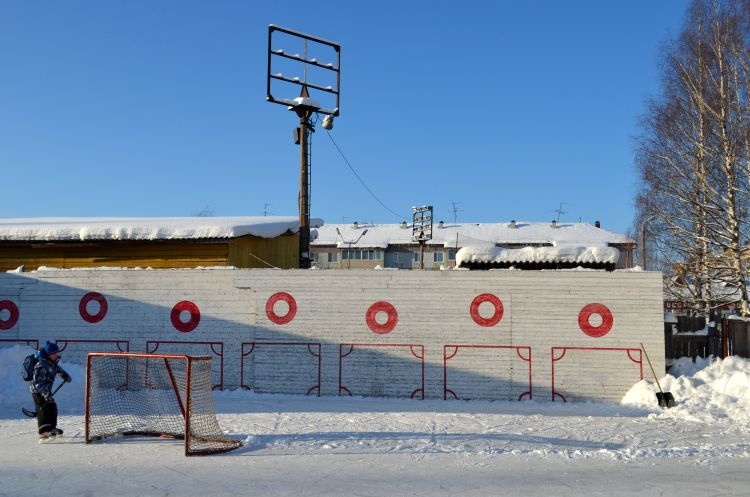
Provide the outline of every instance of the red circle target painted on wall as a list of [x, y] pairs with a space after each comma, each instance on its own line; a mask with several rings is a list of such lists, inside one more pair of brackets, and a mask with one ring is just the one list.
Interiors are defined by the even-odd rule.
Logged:
[[[483, 293], [473, 299], [470, 308], [470, 314], [475, 323], [484, 327], [489, 327], [497, 325], [502, 319], [504, 311], [503, 305], [500, 299], [495, 295], [487, 293]], [[486, 318], [481, 316], [479, 312], [479, 306], [485, 302], [491, 304], [494, 308], [494, 312], [491, 316]]]
[[[175, 329], [181, 332], [190, 332], [196, 329], [200, 321], [200, 310], [193, 302], [187, 301], [181, 301], [174, 306], [171, 312], [171, 322]], [[189, 321], [182, 321], [182, 313], [189, 313], [190, 317]]]
[[[614, 318], [609, 308], [602, 304], [596, 303], [592, 303], [583, 307], [579, 314], [578, 319], [579, 326], [585, 334], [594, 338], [598, 338], [603, 336], [610, 332], [613, 326]], [[601, 318], [601, 323], [597, 325], [592, 325], [590, 319], [592, 315], [597, 315]]]
[[[269, 297], [266, 303], [266, 316], [275, 324], [283, 325], [292, 321], [296, 315], [297, 311], [297, 306], [296, 301], [293, 296], [285, 292], [278, 292]], [[282, 301], [286, 303], [288, 307], [286, 314], [282, 315], [276, 313], [274, 307], [278, 301]]]
[[[392, 332], [395, 328], [398, 322], [398, 314], [394, 306], [388, 302], [384, 301], [379, 301], [372, 304], [368, 309], [366, 313], [366, 323], [372, 332], [379, 334], [386, 334]], [[386, 321], [382, 324], [377, 321], [377, 314], [382, 312], [387, 315]]]
[[[19, 310], [15, 303], [9, 300], [0, 300], [0, 330], [8, 330], [14, 326], [17, 323], [19, 315]], [[8, 315], [8, 319], [3, 319], [3, 314], [6, 313], [2, 311], [7, 311]]]
[[[86, 322], [92, 323], [96, 323], [102, 320], [106, 316], [108, 309], [108, 304], [106, 299], [102, 294], [95, 292], [89, 292], [81, 298], [79, 305], [79, 313]], [[99, 309], [96, 314], [91, 314], [88, 309], [88, 304], [93, 301], [98, 303]]]

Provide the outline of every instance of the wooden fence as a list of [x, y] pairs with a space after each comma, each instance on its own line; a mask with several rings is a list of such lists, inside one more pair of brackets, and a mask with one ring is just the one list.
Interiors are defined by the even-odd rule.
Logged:
[[746, 358], [750, 358], [750, 322], [735, 320], [724, 321], [727, 331], [727, 349], [724, 355], [735, 355]]
[[690, 357], [695, 361], [697, 357], [705, 358], [710, 356], [723, 358], [733, 354], [745, 358], [750, 358], [750, 322], [735, 320], [722, 320], [719, 328], [710, 328], [707, 335], [697, 335], [692, 332], [695, 328], [692, 324], [687, 326], [687, 330], [681, 328], [682, 322], [677, 324], [678, 333], [674, 334], [672, 330], [674, 324], [670, 323], [665, 324], [665, 355], [667, 359], [675, 359], [683, 357]]

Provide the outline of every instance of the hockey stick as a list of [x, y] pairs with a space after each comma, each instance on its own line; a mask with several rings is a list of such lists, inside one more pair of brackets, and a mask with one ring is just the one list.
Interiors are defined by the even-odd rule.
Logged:
[[[37, 416], [37, 411], [31, 411], [27, 409], [22, 407], [21, 409], [22, 409], [23, 414], [27, 416], [32, 418]], [[51, 393], [51, 397], [52, 396], [67, 382], [63, 382]]]

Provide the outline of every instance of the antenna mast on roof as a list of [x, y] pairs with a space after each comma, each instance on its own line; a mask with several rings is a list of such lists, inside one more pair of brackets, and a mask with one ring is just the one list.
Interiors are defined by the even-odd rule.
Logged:
[[563, 205], [567, 205], [566, 204], [565, 202], [560, 202], [558, 209], [552, 211], [557, 213], [557, 218], [556, 220], [559, 224], [561, 214], [563, 214], [567, 213], [567, 212], [563, 210]]
[[457, 215], [461, 210], [458, 209], [458, 204], [459, 206], [460, 202], [452, 202], [452, 212], [453, 214], [454, 224], [457, 224]]

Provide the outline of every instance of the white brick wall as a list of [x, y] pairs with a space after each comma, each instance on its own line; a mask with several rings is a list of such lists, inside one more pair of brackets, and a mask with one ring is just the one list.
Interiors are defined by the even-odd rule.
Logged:
[[[266, 270], [76, 270], [0, 274], [0, 345], [30, 340], [58, 340], [65, 348], [64, 360], [82, 362], [87, 351], [176, 352], [213, 356], [214, 384], [230, 388], [241, 386], [263, 392], [334, 395], [379, 395], [422, 398], [575, 400], [618, 399], [650, 369], [639, 351], [643, 341], [658, 373], [664, 371], [661, 275], [648, 272], [545, 271], [376, 271], [368, 270], [288, 271]], [[183, 300], [197, 307], [201, 317], [174, 309]], [[82, 298], [93, 291], [106, 299], [106, 314], [94, 295], [81, 310]], [[13, 305], [19, 311], [17, 320], [11, 314]], [[594, 310], [588, 319], [581, 315], [588, 309]]]

